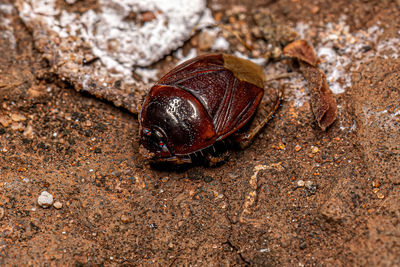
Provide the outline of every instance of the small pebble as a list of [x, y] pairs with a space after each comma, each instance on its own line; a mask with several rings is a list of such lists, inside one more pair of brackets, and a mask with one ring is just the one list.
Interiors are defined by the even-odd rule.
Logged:
[[379, 199], [383, 199], [384, 198], [384, 194], [380, 192], [379, 192], [376, 194]]
[[87, 127], [89, 127], [93, 126], [93, 123], [89, 120], [87, 120], [85, 123], [86, 128]]
[[375, 188], [371, 191], [375, 194], [377, 194], [379, 192], [379, 188]]
[[319, 8], [318, 6], [312, 6], [310, 10], [312, 14], [314, 14], [318, 13], [320, 9]]
[[305, 186], [309, 189], [311, 189], [313, 186], [313, 182], [311, 180], [307, 180], [305, 183]]
[[4, 116], [0, 116], [0, 123], [4, 128], [5, 126], [5, 128], [9, 126], [9, 122], [7, 118]]
[[11, 116], [10, 116], [12, 120], [16, 122], [25, 121], [27, 118], [24, 116], [20, 114], [11, 114]]
[[4, 208], [1, 208], [0, 206], [0, 220], [3, 218], [5, 213]]
[[286, 145], [282, 143], [279, 143], [278, 148], [280, 150], [284, 150], [286, 147]]
[[199, 40], [198, 45], [199, 49], [203, 51], [208, 50], [210, 49], [214, 42], [216, 38], [216, 34], [212, 33], [208, 31], [202, 31], [199, 35]]
[[125, 224], [130, 222], [130, 218], [127, 216], [123, 214], [120, 219], [121, 219], [122, 222], [125, 223]]
[[33, 136], [33, 129], [31, 125], [28, 125], [24, 130], [23, 135], [29, 138], [32, 138]]
[[38, 198], [37, 203], [38, 201], [39, 206], [46, 208], [50, 207], [53, 203], [53, 196], [49, 193], [47, 191], [43, 191]]
[[55, 207], [53, 208], [60, 209], [61, 209], [63, 205], [61, 202], [57, 201], [55, 202], [54, 202], [53, 206]]
[[306, 183], [302, 180], [298, 180], [297, 182], [297, 186], [299, 187], [303, 187], [305, 184]]
[[230, 172], [229, 174], [228, 172], [228, 177], [231, 179], [237, 179], [239, 176], [239, 174], [234, 172]]
[[311, 180], [307, 180], [305, 183], [305, 187], [306, 187], [309, 193], [314, 194], [316, 192], [317, 188], [316, 184], [314, 184]]
[[315, 146], [310, 147], [312, 148], [312, 153], [314, 154], [319, 152], [319, 148]]
[[14, 130], [22, 132], [24, 131], [24, 125], [21, 123], [15, 123], [17, 122], [11, 124], [11, 129]]
[[145, 11], [147, 12], [143, 12], [141, 15], [141, 21], [144, 22], [148, 22], [154, 20], [156, 18], [156, 14], [155, 16], [154, 12], [150, 11]]
[[279, 47], [274, 47], [272, 51], [272, 57], [273, 59], [277, 59], [281, 56], [282, 52], [281, 48]]
[[381, 184], [380, 183], [379, 181], [374, 181], [373, 180], [372, 185], [374, 188], [379, 188]]

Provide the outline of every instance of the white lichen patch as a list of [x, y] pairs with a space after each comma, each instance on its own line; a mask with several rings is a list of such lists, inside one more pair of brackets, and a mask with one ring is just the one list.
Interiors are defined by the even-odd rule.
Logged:
[[[128, 68], [136, 65], [141, 66], [147, 66], [159, 60], [165, 55], [182, 45], [190, 36], [205, 9], [205, 0], [150, 0], [146, 1], [136, 0], [124, 0], [116, 1], [100, 0], [99, 4], [101, 8], [100, 13], [90, 10], [82, 14], [72, 13], [57, 9], [55, 0], [28, 0], [23, 3], [20, 15], [25, 21], [39, 19], [46, 23], [49, 28], [58, 33], [60, 37], [65, 38], [71, 36], [82, 38], [91, 45], [93, 53], [100, 58], [108, 68], [114, 68], [119, 65]], [[146, 11], [150, 17], [146, 19], [142, 18]]]
[[400, 54], [400, 32], [399, 34], [399, 38], [397, 38], [395, 37], [378, 43], [377, 48], [378, 53], [384, 57], [386, 59], [397, 59], [400, 57], [399, 52]]
[[214, 51], [227, 51], [229, 49], [230, 45], [229, 43], [224, 37], [220, 36], [216, 38], [211, 48]]
[[[322, 40], [318, 43], [313, 44], [320, 62], [319, 67], [323, 70], [326, 75], [329, 86], [334, 94], [340, 94], [352, 86], [352, 73], [356, 73], [362, 64], [376, 57], [380, 57], [389, 60], [394, 60], [399, 58], [400, 48], [400, 31], [396, 36], [386, 37], [384, 28], [379, 22], [375, 25], [364, 30], [360, 30], [355, 32], [350, 32], [350, 28], [345, 22], [346, 17], [341, 17], [337, 23], [329, 23], [317, 31], [317, 39]], [[363, 107], [363, 114], [365, 118], [364, 123], [371, 124], [369, 126], [387, 129], [394, 129], [398, 128], [399, 120], [399, 111], [388, 112], [387, 110], [376, 111], [371, 108]], [[290, 100], [294, 100], [295, 106], [302, 102], [303, 94], [299, 93], [304, 87], [295, 84], [293, 78], [291, 81], [293, 90], [290, 96]], [[310, 40], [309, 32], [313, 32], [312, 26], [303, 23], [299, 23], [295, 30], [300, 34], [300, 38]], [[351, 132], [356, 128], [355, 121], [351, 124], [344, 122], [340, 119], [343, 107], [338, 104], [339, 120], [340, 130]]]
[[182, 49], [178, 49], [174, 55], [179, 60], [177, 64], [178, 65], [184, 62], [197, 56], [197, 52], [195, 48], [191, 48], [187, 54], [185, 56]]
[[378, 128], [388, 130], [390, 131], [399, 129], [400, 121], [400, 109], [391, 112], [386, 109], [379, 111], [377, 111], [369, 107], [363, 107], [362, 109], [363, 115], [365, 118], [363, 121], [364, 125], [366, 125], [370, 128]]
[[[98, 0], [95, 9], [90, 9], [81, 13], [71, 11], [55, 0], [17, 0], [16, 4], [21, 18], [32, 31], [36, 47], [52, 65], [52, 71], [58, 74], [61, 79], [72, 83], [77, 90], [82, 90], [108, 100], [119, 106], [123, 106], [132, 112], [136, 112], [136, 107], [148, 87], [147, 82], [154, 80], [155, 71], [147, 71], [140, 67], [150, 66], [181, 46], [201, 25], [205, 26], [211, 23], [212, 18], [206, 8], [206, 0], [150, 0], [146, 1], [136, 0]], [[141, 81], [134, 79], [133, 72], [143, 75]], [[70, 7], [78, 3], [74, 1], [68, 1]]]
[[[292, 102], [294, 107], [298, 108], [303, 106], [306, 102], [310, 101], [309, 91], [307, 82], [301, 74], [297, 73], [296, 75], [291, 76], [288, 80], [284, 80], [285, 86], [285, 91], [284, 93], [285, 97], [285, 101]], [[273, 64], [268, 64], [265, 69], [266, 77], [271, 77], [278, 76], [282, 74], [287, 72], [287, 65], [282, 62], [278, 62]]]
[[[345, 21], [346, 17], [342, 16], [337, 23], [328, 23], [323, 28], [318, 31], [318, 37], [321, 41], [314, 45], [317, 55], [321, 61], [319, 67], [325, 72], [327, 80], [333, 93], [338, 94], [344, 93], [346, 88], [350, 87], [352, 83], [351, 78], [351, 73], [356, 70], [362, 63], [375, 56], [381, 56], [385, 58], [397, 59], [399, 56], [400, 48], [399, 44], [400, 40], [399, 38], [382, 39], [381, 37], [384, 31], [379, 22], [375, 25], [365, 30], [360, 30], [356, 32], [350, 32], [350, 28]], [[296, 31], [302, 39], [309, 40], [308, 32], [311, 32], [311, 26], [300, 22], [296, 27]]]
[[158, 69], [154, 69], [137, 67], [136, 69], [135, 67], [135, 72], [140, 75], [144, 83], [146, 83], [153, 82], [157, 80], [157, 75], [159, 71]]
[[16, 48], [16, 39], [14, 35], [14, 30], [12, 26], [11, 25], [11, 21], [9, 17], [8, 16], [12, 14], [13, 11], [14, 13], [14, 8], [12, 5], [8, 4], [0, 4], [0, 35], [2, 39], [7, 40], [10, 44], [11, 48], [14, 49]]
[[14, 9], [13, 5], [9, 4], [0, 4], [0, 11], [2, 14], [6, 14], [8, 15], [13, 14], [11, 13], [15, 10]]

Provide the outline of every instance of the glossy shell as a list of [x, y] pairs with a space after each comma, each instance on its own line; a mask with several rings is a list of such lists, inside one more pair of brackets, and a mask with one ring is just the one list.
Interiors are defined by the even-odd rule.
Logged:
[[214, 54], [196, 57], [177, 66], [158, 81], [151, 89], [144, 102], [140, 116], [140, 128], [141, 144], [158, 158], [188, 155], [211, 146], [216, 142], [229, 136], [245, 125], [253, 116], [262, 98], [264, 91], [264, 74], [262, 68], [247, 60], [224, 54]]

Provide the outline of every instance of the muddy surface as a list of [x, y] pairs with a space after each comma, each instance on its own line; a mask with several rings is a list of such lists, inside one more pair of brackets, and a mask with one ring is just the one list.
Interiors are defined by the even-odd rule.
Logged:
[[[274, 117], [247, 150], [233, 149], [229, 161], [218, 167], [193, 166], [180, 171], [152, 169], [139, 153], [137, 115], [88, 94], [76, 92], [72, 85], [59, 78], [34, 44], [32, 33], [19, 17], [11, 2], [6, 2], [0, 10], [7, 22], [0, 25], [0, 265], [139, 266], [160, 265], [235, 266], [400, 266], [400, 105], [400, 56], [393, 56], [400, 51], [398, 42], [384, 55], [379, 54], [376, 41], [361, 50], [370, 56], [357, 66], [343, 71], [352, 81], [344, 93], [335, 94], [339, 109], [339, 118], [326, 132], [321, 131], [315, 122], [308, 101], [298, 106], [291, 96], [296, 95], [289, 87], [285, 101]], [[343, 18], [351, 34], [368, 29], [378, 23], [382, 29], [381, 38], [400, 38], [400, 1], [314, 1], [277, 1], [244, 1], [238, 9], [245, 13], [267, 6], [279, 22], [292, 26], [301, 22], [310, 25], [309, 41], [315, 45], [321, 42], [318, 32], [327, 24]], [[235, 19], [229, 19], [227, 10], [242, 1], [209, 1], [209, 6], [215, 17], [226, 23], [235, 23]], [[43, 190], [51, 193], [58, 204], [45, 209], [36, 203]], [[163, 74], [172, 63], [167, 60], [156, 64]], [[199, 45], [197, 41], [188, 41], [183, 50]], [[278, 86], [286, 86], [287, 80], [280, 80]], [[249, 29], [255, 25], [249, 21]]]

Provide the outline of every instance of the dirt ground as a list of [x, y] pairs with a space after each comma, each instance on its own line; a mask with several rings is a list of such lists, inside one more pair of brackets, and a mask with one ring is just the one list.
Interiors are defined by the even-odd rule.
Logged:
[[[31, 32], [14, 11], [7, 15], [15, 36], [0, 35], [0, 187], [0, 266], [182, 266], [400, 266], [400, 105], [400, 57], [371, 56], [355, 70], [346, 72], [352, 84], [344, 93], [335, 95], [339, 108], [339, 118], [326, 132], [321, 131], [315, 122], [308, 102], [298, 107], [288, 99], [250, 147], [244, 150], [233, 150], [226, 163], [218, 167], [192, 166], [181, 171], [153, 169], [139, 153], [137, 115], [85, 93], [77, 93], [72, 86], [58, 78], [33, 44]], [[278, 1], [243, 1], [215, 0], [208, 3], [214, 15], [239, 4], [247, 11], [267, 6], [279, 21], [292, 25], [302, 22], [317, 28], [327, 23], [338, 21], [343, 15], [351, 33], [367, 29], [379, 21], [385, 36], [400, 36], [400, 2], [387, 0], [365, 1], [282, 0]], [[38, 196], [46, 189], [63, 207], [43, 208], [37, 204]], [[317, 36], [309, 42], [316, 44], [320, 41]], [[165, 68], [162, 62], [155, 65], [161, 69]], [[364, 51], [376, 49], [373, 44]]]

